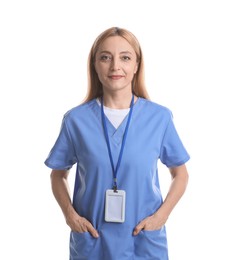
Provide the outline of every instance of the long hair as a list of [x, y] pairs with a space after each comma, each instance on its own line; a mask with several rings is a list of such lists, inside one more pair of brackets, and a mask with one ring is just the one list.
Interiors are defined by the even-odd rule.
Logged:
[[139, 43], [135, 36], [130, 32], [128, 30], [116, 27], [113, 27], [106, 30], [99, 35], [96, 39], [90, 51], [88, 59], [88, 86], [87, 95], [84, 101], [85, 103], [95, 98], [99, 97], [103, 94], [103, 90], [102, 85], [99, 79], [94, 66], [95, 58], [97, 52], [101, 43], [109, 37], [114, 36], [119, 36], [124, 38], [133, 48], [136, 54], [138, 64], [138, 68], [136, 73], [134, 76], [132, 83], [132, 90], [135, 95], [142, 98], [149, 99], [149, 95], [148, 94], [145, 86], [144, 71], [144, 62], [141, 48]]

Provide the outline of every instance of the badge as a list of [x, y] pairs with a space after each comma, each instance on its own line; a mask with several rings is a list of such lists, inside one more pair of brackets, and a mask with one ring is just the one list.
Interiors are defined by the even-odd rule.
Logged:
[[106, 191], [105, 206], [105, 221], [108, 222], [114, 222], [123, 223], [125, 220], [125, 204], [126, 194], [124, 190], [119, 190], [115, 191], [111, 189]]

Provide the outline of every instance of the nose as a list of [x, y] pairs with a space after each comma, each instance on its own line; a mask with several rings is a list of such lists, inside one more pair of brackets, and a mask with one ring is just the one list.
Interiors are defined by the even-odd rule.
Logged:
[[113, 58], [113, 59], [111, 63], [111, 70], [114, 71], [121, 69], [120, 68], [120, 62], [118, 58]]

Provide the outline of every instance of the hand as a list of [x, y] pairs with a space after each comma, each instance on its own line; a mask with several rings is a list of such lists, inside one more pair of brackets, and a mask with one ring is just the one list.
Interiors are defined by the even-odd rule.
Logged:
[[71, 229], [72, 231], [81, 233], [88, 232], [95, 238], [98, 238], [99, 236], [98, 232], [96, 230], [89, 221], [85, 218], [80, 216], [75, 212], [69, 216], [66, 221], [67, 221], [67, 223]]
[[145, 230], [150, 231], [157, 230], [161, 229], [164, 224], [166, 223], [167, 217], [161, 216], [163, 215], [157, 213], [142, 220], [135, 228], [133, 234], [135, 236], [139, 234], [141, 230]]

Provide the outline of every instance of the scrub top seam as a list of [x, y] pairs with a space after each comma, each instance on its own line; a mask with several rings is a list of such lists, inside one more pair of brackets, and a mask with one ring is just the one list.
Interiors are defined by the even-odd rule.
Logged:
[[182, 160], [178, 160], [180, 161], [174, 164], [168, 164], [166, 165], [168, 168], [177, 167], [182, 165], [187, 162], [190, 158], [189, 154], [188, 156], [184, 157]]
[[[170, 117], [165, 129], [162, 140], [161, 145], [160, 146], [162, 150], [163, 146], [163, 145], [166, 133], [169, 125], [172, 119], [172, 117]], [[159, 153], [159, 157], [160, 159], [160, 155]], [[161, 151], [160, 152], [161, 154]]]
[[72, 138], [69, 130], [68, 127], [66, 120], [65, 121], [65, 125], [66, 131], [68, 135], [70, 142], [73, 148], [74, 154], [77, 159], [77, 164], [79, 161], [76, 151], [76, 148], [72, 140]]
[[96, 104], [94, 103], [98, 103], [96, 101], [96, 99], [93, 100], [89, 103], [86, 104], [89, 109], [93, 112], [92, 115], [93, 113], [93, 118], [94, 116], [96, 121], [97, 121], [100, 128], [103, 133], [102, 121], [101, 114], [100, 114], [95, 106]]
[[[116, 129], [110, 121], [106, 115], [105, 114], [106, 121], [108, 124], [108, 130], [110, 137], [112, 140], [116, 145], [120, 145], [122, 141], [122, 139], [124, 132], [126, 124], [128, 117], [128, 113], [118, 128]], [[101, 112], [101, 107], [97, 102], [95, 98], [92, 103], [94, 105], [90, 107], [97, 116], [97, 121], [98, 119], [101, 123], [102, 125], [102, 120], [100, 110]], [[137, 101], [135, 102], [133, 110], [134, 110], [131, 119], [131, 123], [136, 116], [138, 112], [140, 109], [142, 98], [139, 97]]]

